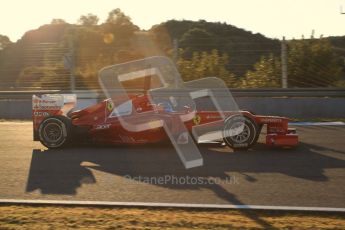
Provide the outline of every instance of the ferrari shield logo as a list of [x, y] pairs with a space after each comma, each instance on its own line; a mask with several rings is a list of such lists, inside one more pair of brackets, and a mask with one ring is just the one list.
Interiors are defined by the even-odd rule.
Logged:
[[196, 125], [200, 124], [201, 120], [201, 117], [198, 115], [196, 115], [193, 119], [194, 124]]

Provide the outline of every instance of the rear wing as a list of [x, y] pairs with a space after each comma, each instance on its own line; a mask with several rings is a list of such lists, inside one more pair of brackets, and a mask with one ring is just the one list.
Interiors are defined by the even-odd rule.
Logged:
[[33, 124], [34, 136], [34, 140], [37, 140], [37, 131], [40, 124], [46, 117], [60, 115], [65, 116], [75, 107], [77, 100], [76, 94], [45, 94], [40, 96], [32, 95], [32, 114]]
[[76, 106], [77, 99], [75, 94], [45, 94], [40, 97], [39, 97], [35, 95], [32, 96], [32, 110], [35, 111], [44, 111], [51, 112], [58, 111], [58, 110], [62, 112], [62, 114], [66, 114], [72, 109]]

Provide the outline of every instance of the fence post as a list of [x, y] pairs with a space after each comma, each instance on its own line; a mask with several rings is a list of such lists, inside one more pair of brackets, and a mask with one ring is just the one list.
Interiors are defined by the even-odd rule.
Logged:
[[173, 60], [176, 66], [179, 57], [177, 56], [179, 56], [178, 51], [179, 47], [178, 49], [178, 41], [177, 39], [173, 39]]
[[287, 46], [286, 41], [284, 36], [281, 42], [281, 54], [282, 72], [282, 88], [288, 88], [288, 84], [287, 79], [288, 79], [287, 66]]
[[69, 41], [70, 57], [70, 89], [72, 93], [75, 91], [75, 74], [75, 55], [74, 38], [74, 31], [72, 31], [70, 37]]

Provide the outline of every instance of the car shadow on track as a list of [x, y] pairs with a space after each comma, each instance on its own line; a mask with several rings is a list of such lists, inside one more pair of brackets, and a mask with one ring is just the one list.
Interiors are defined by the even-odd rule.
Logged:
[[[214, 184], [207, 184], [209, 177], [230, 182], [234, 179], [228, 174], [235, 172], [245, 175], [245, 179], [255, 183], [255, 179], [245, 173], [278, 173], [313, 181], [328, 181], [328, 177], [323, 173], [326, 168], [345, 168], [345, 161], [320, 154], [316, 151], [324, 148], [308, 144], [302, 143], [298, 148], [289, 150], [285, 149], [268, 149], [264, 146], [259, 144], [250, 151], [233, 152], [226, 148], [204, 146], [200, 148], [204, 161], [204, 166], [186, 170], [183, 166], [173, 148], [169, 146], [113, 147], [99, 147], [91, 146], [54, 150], [33, 150], [26, 192], [30, 192], [39, 189], [42, 194], [76, 194], [76, 190], [84, 183], [97, 183], [91, 169], [93, 169], [123, 177], [140, 180], [145, 177], [157, 177], [169, 175], [178, 178], [194, 177], [204, 179], [205, 183], [192, 184], [184, 183], [157, 183], [157, 185], [175, 189], [186, 189], [215, 188]], [[226, 197], [226, 193], [220, 190], [214, 193], [228, 201], [232, 197]]]

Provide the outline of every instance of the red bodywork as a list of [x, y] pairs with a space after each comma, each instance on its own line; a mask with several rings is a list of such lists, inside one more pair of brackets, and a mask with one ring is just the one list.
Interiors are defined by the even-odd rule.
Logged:
[[[135, 111], [135, 115], [131, 114], [127, 115], [127, 120], [134, 124], [139, 123], [146, 124], [146, 126], [135, 130], [130, 130], [124, 127], [117, 116], [111, 116], [113, 105], [110, 99], [104, 100], [95, 105], [86, 108], [81, 110], [70, 112], [75, 103], [65, 103], [60, 107], [35, 107], [35, 101], [39, 98], [34, 96], [33, 103], [33, 118], [34, 140], [38, 140], [37, 132], [40, 124], [46, 117], [60, 115], [70, 118], [74, 128], [91, 140], [98, 143], [121, 144], [128, 144], [132, 145], [139, 144], [154, 143], [169, 140], [162, 125], [158, 125], [157, 121], [162, 120], [168, 125], [173, 123], [175, 119], [180, 118], [182, 115], [185, 118], [184, 123], [187, 129], [191, 132], [193, 125], [212, 124], [216, 121], [224, 121], [219, 112], [211, 111], [193, 111], [187, 107], [182, 111], [176, 112], [167, 112], [158, 106], [150, 103], [147, 95], [132, 95], [130, 98], [132, 111]], [[260, 127], [266, 124], [267, 128], [266, 144], [270, 146], [276, 146], [291, 147], [297, 145], [298, 141], [298, 136], [293, 130], [288, 128], [289, 118], [274, 116], [265, 116], [255, 115], [247, 111], [240, 111], [242, 115], [247, 117], [254, 121]], [[239, 113], [239, 112], [222, 111], [226, 118]], [[174, 127], [178, 132], [178, 127]]]

